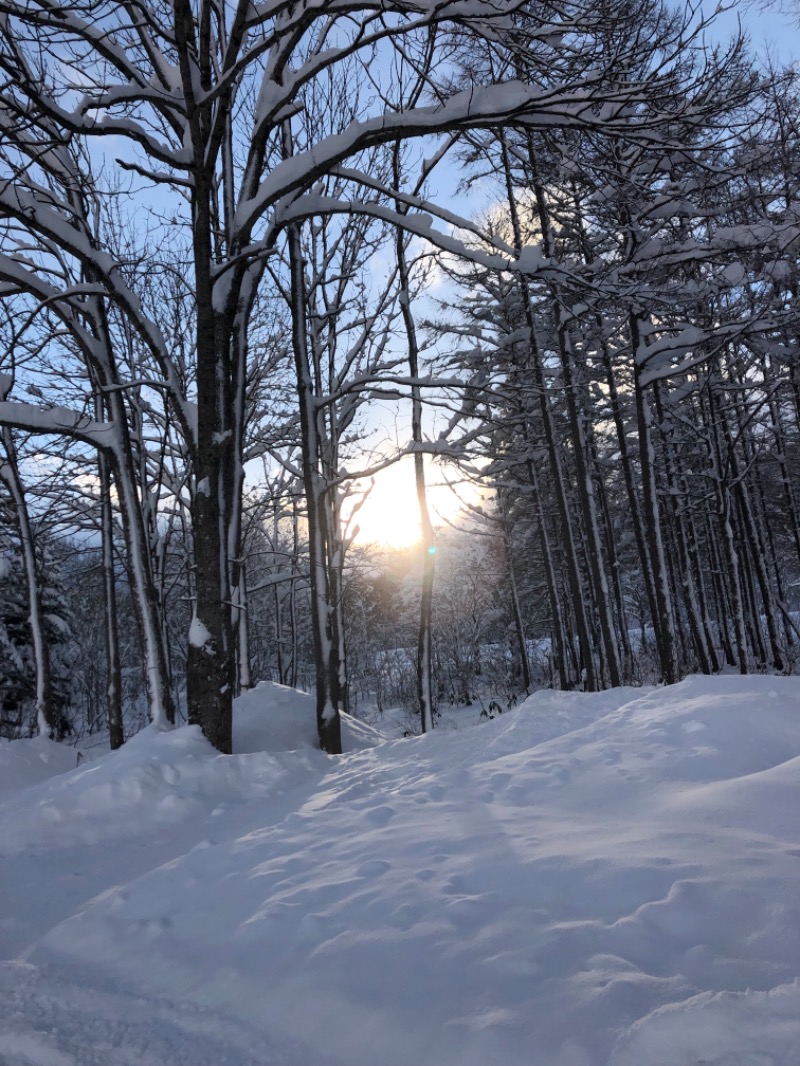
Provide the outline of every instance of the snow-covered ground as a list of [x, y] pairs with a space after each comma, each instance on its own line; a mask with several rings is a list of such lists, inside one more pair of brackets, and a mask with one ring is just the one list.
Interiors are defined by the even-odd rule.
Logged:
[[689, 680], [670, 688], [589, 694], [538, 693], [517, 710], [470, 729], [390, 742], [357, 723], [345, 731], [350, 753], [334, 759], [314, 750], [311, 699], [267, 684], [240, 701], [234, 757], [218, 756], [192, 726], [163, 735], [147, 729], [118, 753], [73, 767], [76, 752], [39, 740], [0, 744], [0, 1063], [4, 1066], [691, 1066], [798, 1066], [800, 1062], [800, 680], [726, 677]]

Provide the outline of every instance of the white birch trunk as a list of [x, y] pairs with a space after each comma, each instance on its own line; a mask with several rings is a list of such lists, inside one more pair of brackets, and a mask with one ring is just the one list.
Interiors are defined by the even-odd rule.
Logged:
[[53, 704], [49, 644], [46, 636], [42, 596], [36, 558], [36, 545], [23, 485], [20, 477], [16, 449], [11, 430], [5, 425], [1, 431], [7, 460], [0, 464], [0, 476], [11, 494], [17, 521], [28, 595], [29, 621], [34, 654], [35, 676], [35, 709], [39, 735], [58, 740], [57, 718]]

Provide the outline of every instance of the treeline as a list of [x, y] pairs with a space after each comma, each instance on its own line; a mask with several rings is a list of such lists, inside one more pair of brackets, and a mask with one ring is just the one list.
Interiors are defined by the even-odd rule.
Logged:
[[[433, 604], [432, 678], [436, 713], [454, 707], [473, 707], [476, 716], [494, 701], [503, 709], [513, 705], [526, 687], [515, 633], [508, 565], [501, 538], [482, 522], [482, 534], [439, 530], [437, 554], [438, 573]], [[409, 731], [419, 730], [416, 651], [421, 572], [420, 550], [354, 546], [348, 554], [343, 583], [347, 676], [342, 698], [347, 711], [380, 725], [384, 712], [393, 711], [393, 729], [401, 721]], [[56, 737], [72, 741], [93, 736], [102, 745], [108, 743], [108, 669], [102, 553], [94, 538], [55, 537], [45, 517], [36, 528], [37, 558]], [[311, 691], [315, 683], [310, 611], [308, 543], [301, 522], [292, 522], [290, 500], [279, 505], [283, 520], [276, 526], [273, 501], [267, 510], [262, 500], [260, 522], [251, 514], [247, 551], [250, 594], [248, 607], [249, 667], [254, 684], [262, 678]], [[32, 644], [27, 586], [12, 513], [0, 509], [0, 679], [0, 738], [15, 739], [36, 734], [36, 650]], [[132, 593], [124, 567], [124, 546], [119, 542], [114, 566], [122, 736], [130, 737], [148, 722], [146, 676]], [[190, 562], [189, 546], [172, 539], [165, 562], [168, 591], [161, 608], [169, 639], [172, 696], [178, 721], [186, 720], [186, 636], [192, 608], [187, 599]], [[529, 639], [526, 658], [537, 686], [555, 682], [549, 638]], [[531, 615], [532, 628], [546, 632], [545, 619]], [[538, 577], [532, 572], [530, 586], [536, 588]]]
[[[26, 697], [41, 733], [63, 730], [46, 560], [58, 538], [79, 536], [99, 600], [111, 745], [125, 738], [133, 654], [145, 691], [135, 714], [167, 727], [182, 707], [222, 752], [231, 750], [231, 699], [262, 676], [315, 687], [321, 746], [339, 751], [339, 714], [367, 689], [384, 701], [380, 669], [392, 649], [422, 729], [432, 728], [438, 701], [474, 697], [489, 656], [511, 697], [537, 683], [594, 688], [642, 680], [674, 681], [688, 670], [792, 669], [798, 640], [795, 593], [800, 559], [797, 469], [797, 106], [794, 71], [761, 69], [740, 39], [713, 49], [695, 11], [657, 3], [339, 3], [332, 5], [84, 3], [68, 11], [30, 0], [7, 3], [0, 41], [0, 332], [4, 576], [27, 596], [31, 672]], [[357, 485], [401, 454], [413, 456], [422, 534], [414, 601], [377, 624], [381, 582], [352, 539]], [[498, 562], [477, 568], [489, 595], [446, 629], [447, 586], [427, 498], [426, 454], [444, 456], [486, 487], [485, 505], [473, 519]], [[431, 191], [445, 162], [487, 205], [470, 220]], [[393, 453], [371, 446], [382, 417], [394, 419], [398, 404], [407, 408], [408, 440]], [[11, 662], [20, 639], [20, 607], [2, 645]], [[439, 311], [430, 309], [431, 270], [446, 279]], [[246, 472], [263, 463], [262, 489], [245, 491]], [[21, 690], [4, 698], [5, 716], [19, 714]]]
[[[449, 437], [498, 495], [498, 520], [521, 583], [528, 583], [532, 557], [543, 580], [560, 686], [599, 688], [637, 678], [639, 648], [651, 638], [657, 657], [656, 681], [674, 682], [689, 671], [792, 669], [797, 660], [800, 557], [798, 434], [798, 102], [794, 72], [753, 75], [744, 52], [733, 50], [724, 69], [683, 68], [672, 92], [652, 101], [664, 123], [658, 151], [650, 140], [625, 145], [581, 131], [505, 133], [475, 140], [468, 160], [477, 170], [501, 177], [492, 222], [537, 257], [536, 271], [518, 276], [456, 264], [449, 268], [460, 296], [438, 327], [454, 338], [449, 356], [466, 376], [466, 399]], [[661, 12], [658, 22], [642, 24], [639, 53], [644, 70], [653, 68], [660, 41], [675, 18]]]

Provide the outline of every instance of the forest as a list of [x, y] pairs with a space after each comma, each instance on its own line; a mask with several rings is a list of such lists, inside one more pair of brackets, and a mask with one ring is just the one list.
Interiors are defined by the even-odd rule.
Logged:
[[[105, 736], [113, 749], [146, 725], [189, 720], [222, 752], [231, 752], [231, 701], [263, 679], [314, 693], [320, 747], [341, 752], [341, 716], [403, 707], [410, 732], [430, 732], [444, 704], [471, 704], [493, 715], [540, 688], [593, 691], [725, 672], [793, 674], [800, 663], [800, 89], [795, 69], [757, 55], [741, 33], [727, 38], [698, 5], [646, 0], [416, 0], [412, 2], [243, 0], [0, 0], [0, 738]], [[419, 542], [403, 551], [363, 542], [356, 527], [373, 482], [395, 463], [407, 465], [419, 508]], [[429, 504], [430, 485], [441, 477], [469, 489], [458, 517], [444, 522]]]

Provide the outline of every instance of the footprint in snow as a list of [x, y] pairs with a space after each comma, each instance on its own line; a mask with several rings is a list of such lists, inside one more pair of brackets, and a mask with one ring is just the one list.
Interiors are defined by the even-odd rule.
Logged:
[[382, 805], [367, 812], [366, 817], [369, 822], [376, 826], [381, 827], [387, 824], [395, 815], [395, 810], [391, 807], [386, 805]]
[[367, 878], [375, 878], [382, 875], [391, 869], [391, 864], [384, 860], [372, 859], [364, 862], [356, 869], [356, 875]]
[[490, 777], [489, 784], [493, 789], [500, 790], [504, 789], [512, 779], [512, 775], [507, 772], [496, 772]]

